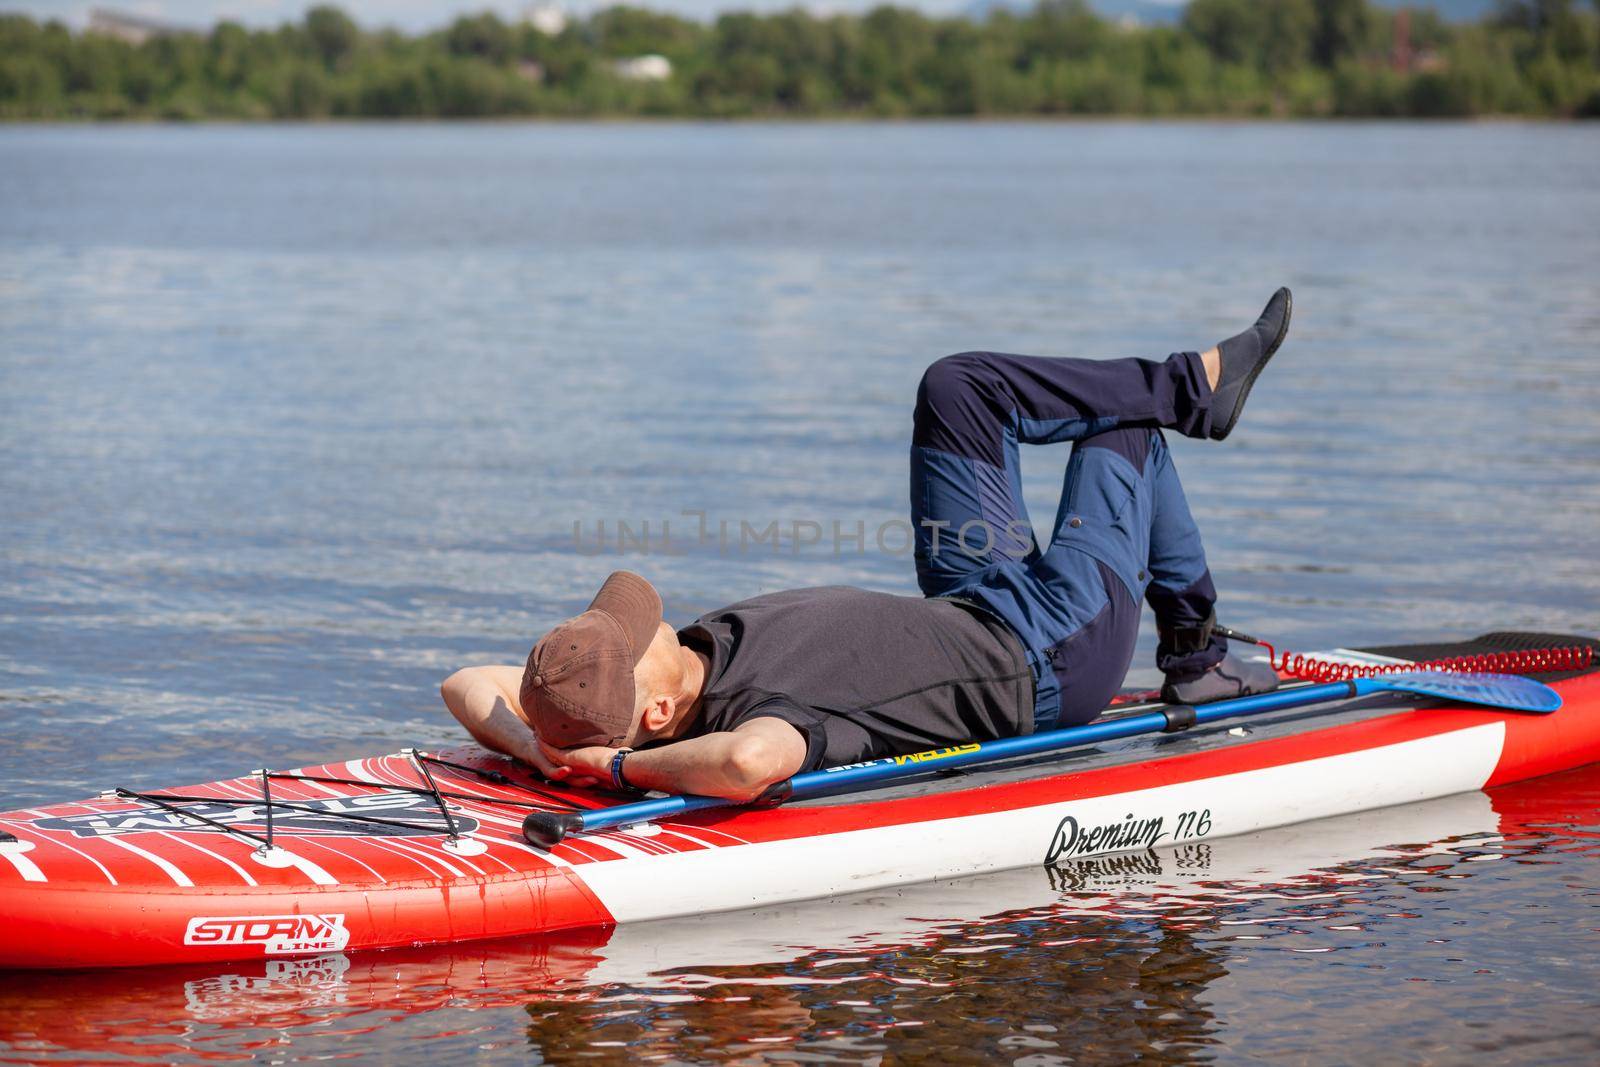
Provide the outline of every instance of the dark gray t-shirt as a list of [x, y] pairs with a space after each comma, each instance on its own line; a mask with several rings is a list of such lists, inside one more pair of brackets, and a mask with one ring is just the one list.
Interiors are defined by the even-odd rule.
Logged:
[[756, 717], [774, 717], [793, 724], [807, 739], [805, 770], [1032, 732], [1033, 681], [1017, 640], [1003, 624], [953, 602], [887, 594], [848, 587], [824, 587], [786, 591], [753, 598], [707, 614], [679, 632], [680, 640], [711, 658], [700, 714], [687, 736], [730, 730]]

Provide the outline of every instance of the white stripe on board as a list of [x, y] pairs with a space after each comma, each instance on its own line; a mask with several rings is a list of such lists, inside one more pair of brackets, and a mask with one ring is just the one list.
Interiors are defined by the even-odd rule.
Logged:
[[[709, 847], [725, 847], [729, 844], [750, 844], [746, 839], [722, 830], [696, 824], [689, 825], [663, 821], [661, 825], [664, 832], [672, 833], [696, 841]], [[726, 838], [726, 841], [716, 841], [714, 837]]]
[[[414, 864], [429, 877], [437, 877], [441, 874], [433, 865], [430, 857], [395, 848], [389, 839], [372, 836], [359, 839], [363, 845], [402, 859], [407, 860]], [[384, 876], [384, 881], [393, 881], [402, 879], [400, 875]]]
[[[745, 845], [644, 857], [639, 862], [601, 861], [584, 865], [575, 871], [619, 922], [736, 909], [1039, 864], [1069, 816], [1082, 829], [1121, 825], [1130, 814], [1138, 820], [1162, 819], [1162, 844], [1227, 836], [1480, 789], [1493, 773], [1502, 751], [1506, 726], [1498, 721], [1401, 743], [1147, 789], [1010, 810]], [[1195, 833], [1201, 811], [1209, 829]], [[1105, 847], [1076, 855], [1102, 854], [1117, 850]], [[597, 845], [615, 848], [612, 838], [600, 838]]]
[[[381, 873], [350, 852], [339, 849], [312, 837], [298, 836], [296, 840], [297, 847], [310, 848], [320, 848], [368, 870], [379, 883], [390, 881], [390, 877]], [[338, 792], [327, 783], [307, 782], [296, 782], [297, 789], [284, 788], [284, 783], [280, 782], [279, 788], [284, 790], [284, 798], [293, 802], [302, 802], [316, 799], [315, 795], [301, 796], [313, 789], [319, 790], [330, 797], [343, 798], [352, 794]]]
[[[521, 819], [497, 816], [484, 812], [473, 815], [484, 824], [494, 824], [514, 828], [514, 832], [504, 837], [487, 835], [480, 831], [469, 835], [472, 839], [481, 841], [489, 845], [501, 845], [530, 854], [553, 865], [570, 869], [577, 866], [570, 861], [539, 849], [527, 844], [521, 835]], [[513, 868], [527, 874], [527, 868]]]
[[259, 884], [246, 870], [226, 857], [196, 843], [177, 836], [169, 832], [162, 832], [161, 836], [176, 843], [181, 844], [210, 856], [218, 860], [234, 870], [250, 886], [255, 886]]
[[[361, 867], [369, 872], [377, 882], [382, 883], [393, 880], [371, 867], [349, 852], [335, 848], [323, 842], [307, 837], [299, 837], [295, 841], [296, 848], [307, 849], [319, 848], [349, 862]], [[307, 863], [313, 862], [307, 857]]]
[[[409, 854], [418, 855], [445, 868], [451, 875], [458, 878], [463, 877], [463, 872], [446, 859], [414, 844], [395, 837], [385, 837], [380, 839], [385, 844]], [[471, 866], [465, 859], [457, 860], [465, 865]]]
[[[584, 835], [583, 840], [590, 842], [597, 846], [619, 854], [623, 859], [640, 858], [657, 858], [672, 854], [670, 851], [657, 848], [647, 848], [618, 836], [617, 831], [601, 831], [596, 833]], [[618, 861], [598, 860], [601, 864], [614, 863]]]
[[[526, 843], [520, 839], [513, 840], [505, 838], [497, 838], [475, 833], [471, 835], [474, 839], [483, 841], [488, 844], [505, 846], [530, 854], [552, 865], [570, 870], [577, 866], [570, 861], [538, 849]], [[523, 874], [531, 874], [536, 872], [523, 868]]]
[[[362, 845], [409, 861], [431, 877], [437, 877], [438, 871], [427, 862], [426, 858], [390, 847], [387, 839], [377, 836], [366, 836], [358, 839]], [[322, 846], [346, 856], [369, 870], [382, 882], [401, 880], [399, 875], [379, 872], [352, 856], [329, 845]], [[346, 798], [357, 795], [366, 795], [338, 791], [330, 783], [304, 782], [299, 784], [306, 787], [315, 787], [334, 797]], [[364, 769], [358, 768], [356, 760], [343, 764], [349, 777], [370, 782], [370, 777]], [[372, 785], [382, 787], [387, 783], [371, 781]]]
[[179, 886], [191, 887], [195, 884], [186, 873], [163, 857], [147, 851], [115, 835], [109, 835], [101, 839], [110, 844], [145, 858], [162, 870]]
[[[394, 784], [375, 776], [375, 772], [366, 770], [367, 759], [347, 761], [344, 765], [351, 778], [365, 781], [377, 786], [388, 786]], [[376, 757], [376, 759], [383, 759], [388, 757]]]
[[[419, 856], [410, 849], [400, 850], [392, 847], [395, 841], [375, 834], [357, 837], [363, 846], [371, 847], [412, 862], [430, 876], [436, 876], [437, 872], [425, 860], [434, 858], [425, 853]], [[308, 799], [287, 796], [289, 783], [303, 790], [316, 789], [333, 798], [345, 798], [370, 795], [339, 790], [331, 783], [290, 780], [275, 780], [274, 789], [285, 793], [279, 798], [292, 801]], [[305, 835], [297, 843], [314, 844], [351, 861], [369, 871], [380, 882], [398, 881], [398, 876], [379, 872], [349, 852], [335, 847], [325, 841], [314, 841], [312, 835]], [[360, 780], [381, 789], [394, 784], [373, 779], [357, 761], [350, 761], [343, 764], [351, 778]], [[320, 875], [328, 880], [319, 884], [340, 884], [323, 870]], [[462, 873], [441, 860], [437, 860], [459, 878]], [[305, 859], [303, 869], [309, 874], [310, 861]], [[294, 836], [291, 831], [284, 836]]]
[[[45, 839], [51, 844], [63, 848], [80, 856], [99, 868], [106, 877], [111, 885], [120, 884], [110, 870], [94, 856], [64, 841], [52, 836]], [[28, 813], [40, 818], [52, 817], [45, 812], [38, 809], [26, 809]], [[12, 823], [11, 825], [28, 825]]]
[[[299, 870], [315, 884], [326, 886], [340, 885], [339, 881], [323, 868], [307, 858], [288, 848], [275, 844], [273, 851], [275, 855], [280, 854], [288, 860], [289, 865]], [[275, 864], [263, 861], [258, 853], [253, 851], [250, 856], [264, 866], [276, 866]]]
[[[486, 846], [485, 850], [474, 857], [480, 861], [492, 861], [507, 871], [514, 873], [522, 873], [524, 869], [516, 866], [493, 854], [491, 847], [498, 839], [482, 836], [476, 832], [461, 834], [461, 841], [465, 842], [469, 840], [478, 841]], [[455, 851], [448, 847], [448, 843], [442, 843], [439, 847], [449, 855], [459, 855]], [[485, 878], [493, 878], [499, 875], [481, 871]]]
[[[440, 832], [440, 844], [394, 837], [374, 837], [373, 841], [379, 841], [393, 849], [401, 849], [407, 854], [422, 857], [445, 868], [450, 874], [458, 878], [465, 877], [465, 873], [453, 865], [451, 859], [469, 868], [477, 875], [487, 877], [486, 872], [466, 858], [443, 849], [442, 841], [447, 835]], [[379, 770], [386, 770], [381, 761], [396, 760], [409, 770], [414, 770], [414, 764], [403, 756], [386, 755], [369, 760], [349, 761], [344, 764], [351, 777], [365, 781], [379, 788], [392, 790], [412, 783], [402, 783], [380, 777], [378, 770], [368, 770], [366, 765], [370, 762], [377, 763]], [[481, 813], [468, 812], [467, 816], [479, 822], [487, 821]], [[495, 857], [487, 856], [511, 871], [517, 869]], [[488, 841], [492, 839], [469, 833], [468, 838]], [[426, 788], [419, 779], [415, 788]]]
[[[326, 886], [340, 885], [339, 881], [315, 862], [283, 846], [275, 840], [274, 844], [279, 854], [314, 884]], [[172, 838], [174, 840], [212, 856], [231, 867], [241, 875], [250, 886], [260, 885], [249, 873], [225, 857], [186, 839]], [[208, 783], [223, 793], [237, 793], [244, 799], [260, 800], [259, 794], [240, 785], [229, 782]], [[230, 835], [232, 839], [254, 845], [254, 840], [240, 835]], [[270, 866], [260, 861], [253, 848], [249, 857], [264, 866]], [[167, 832], [162, 832], [163, 838], [171, 835]]]
[[47, 882], [48, 880], [41, 870], [25, 853], [35, 847], [33, 842], [20, 839], [14, 842], [0, 842], [0, 856], [12, 864], [26, 882]]
[[[654, 855], [668, 854], [678, 850], [672, 846], [655, 840], [655, 835], [641, 834], [634, 831], [635, 823], [624, 829], [603, 832], [603, 839], [609, 841], [621, 841], [639, 850]], [[645, 824], [650, 827], [655, 824]]]

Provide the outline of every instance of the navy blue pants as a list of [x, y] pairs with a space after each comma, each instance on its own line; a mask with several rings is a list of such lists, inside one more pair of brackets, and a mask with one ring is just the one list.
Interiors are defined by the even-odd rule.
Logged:
[[[1198, 648], [1179, 648], [1165, 638], [1168, 631], [1193, 630], [1210, 617], [1216, 597], [1200, 538], [1160, 429], [1203, 438], [1209, 429], [1211, 392], [1198, 354], [1180, 352], [1163, 361], [1128, 359], [1099, 361], [972, 352], [945, 357], [928, 368], [919, 387], [911, 455], [911, 499], [919, 583], [924, 595], [958, 597], [978, 604], [1005, 620], [1022, 640], [1036, 679], [1035, 729], [1072, 725], [1094, 719], [1120, 687], [1133, 657], [1142, 598], [1151, 604], [1163, 635], [1157, 666], [1177, 677], [1195, 676], [1220, 660], [1227, 648], [1218, 636]], [[1025, 510], [1020, 484], [1019, 443], [1074, 442], [1056, 515], [1047, 538], [1038, 539]]]

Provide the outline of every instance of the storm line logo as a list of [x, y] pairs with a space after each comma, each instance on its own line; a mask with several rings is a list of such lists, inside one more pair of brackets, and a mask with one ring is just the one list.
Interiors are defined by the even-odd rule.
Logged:
[[[272, 807], [274, 831], [295, 836], [336, 836], [416, 837], [451, 833], [433, 797], [400, 791], [294, 802], [296, 808]], [[67, 830], [79, 837], [90, 838], [142, 832], [226, 833], [229, 828], [263, 834], [266, 824], [266, 804], [182, 802], [181, 810], [223, 824], [218, 827], [175, 811], [153, 806], [140, 806], [128, 810], [39, 819], [33, 824], [41, 829]], [[478, 829], [479, 821], [452, 811], [458, 834], [468, 834]], [[343, 817], [370, 816], [413, 824], [398, 826]]]
[[196, 917], [189, 920], [185, 933], [183, 944], [203, 947], [260, 944], [266, 955], [288, 955], [342, 951], [349, 943], [349, 931], [344, 925], [344, 914], [303, 915], [277, 915]]

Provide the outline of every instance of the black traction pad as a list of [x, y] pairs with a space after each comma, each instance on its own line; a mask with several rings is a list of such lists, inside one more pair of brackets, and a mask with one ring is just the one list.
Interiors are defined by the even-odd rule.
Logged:
[[1465, 641], [1411, 644], [1365, 648], [1361, 650], [1383, 656], [1420, 662], [1455, 657], [1541, 649], [1585, 647], [1595, 652], [1594, 662], [1582, 669], [1534, 673], [1527, 676], [1546, 683], [1574, 678], [1600, 670], [1600, 640], [1584, 636], [1510, 631], [1494, 631]]

